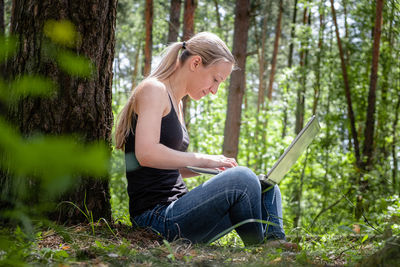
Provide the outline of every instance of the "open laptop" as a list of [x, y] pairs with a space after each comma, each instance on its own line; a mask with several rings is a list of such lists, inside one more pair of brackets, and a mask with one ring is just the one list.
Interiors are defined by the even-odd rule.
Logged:
[[[314, 115], [291, 143], [280, 157], [275, 163], [266, 175], [262, 174], [258, 175], [259, 179], [262, 184], [271, 185], [279, 184], [286, 174], [316, 136], [320, 129], [317, 117]], [[217, 174], [223, 171], [222, 170], [207, 168], [202, 168], [187, 166], [187, 168], [194, 172], [198, 173], [211, 174]]]

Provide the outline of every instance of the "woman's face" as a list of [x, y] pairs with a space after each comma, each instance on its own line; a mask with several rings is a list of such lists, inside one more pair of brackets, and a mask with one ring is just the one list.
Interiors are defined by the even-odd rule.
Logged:
[[219, 85], [230, 75], [232, 70], [233, 64], [228, 62], [219, 62], [212, 65], [206, 67], [200, 62], [198, 66], [194, 68], [193, 73], [188, 85], [188, 94], [193, 100], [198, 100], [210, 93], [215, 94], [217, 93]]

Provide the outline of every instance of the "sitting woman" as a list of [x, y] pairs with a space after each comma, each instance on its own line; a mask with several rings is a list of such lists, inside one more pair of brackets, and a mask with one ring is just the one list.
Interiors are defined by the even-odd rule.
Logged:
[[[199, 33], [186, 42], [176, 42], [169, 46], [156, 69], [136, 87], [120, 114], [116, 132], [116, 147], [125, 151], [126, 171], [128, 182], [129, 208], [131, 220], [135, 227], [149, 227], [168, 240], [186, 238], [193, 242], [207, 242], [225, 230], [241, 222], [249, 221], [236, 229], [245, 244], [256, 244], [271, 240], [275, 240], [287, 247], [292, 245], [286, 241], [282, 221], [281, 195], [278, 186], [263, 193], [258, 177], [248, 168], [238, 167], [235, 159], [223, 156], [186, 152], [189, 140], [183, 117], [182, 98], [187, 95], [194, 100], [198, 100], [210, 93], [216, 94], [220, 84], [228, 78], [235, 64], [234, 58], [224, 42], [212, 33]], [[186, 168], [186, 166], [216, 168], [225, 170], [189, 192], [182, 178], [197, 175]]]

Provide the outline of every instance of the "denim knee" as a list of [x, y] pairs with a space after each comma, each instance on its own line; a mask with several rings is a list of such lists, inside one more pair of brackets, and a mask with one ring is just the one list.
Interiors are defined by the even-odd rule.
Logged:
[[231, 169], [229, 169], [230, 174], [229, 179], [231, 183], [236, 185], [241, 188], [247, 188], [250, 190], [255, 190], [259, 191], [261, 190], [261, 186], [260, 182], [258, 178], [253, 171], [246, 167], [239, 166]]

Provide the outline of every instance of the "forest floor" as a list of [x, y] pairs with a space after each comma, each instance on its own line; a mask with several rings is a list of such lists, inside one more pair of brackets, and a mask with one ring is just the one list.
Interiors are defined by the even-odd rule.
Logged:
[[[365, 266], [365, 260], [383, 246], [384, 242], [377, 242], [364, 237], [351, 236], [335, 237], [328, 238], [324, 236], [299, 240], [300, 251], [287, 251], [280, 248], [272, 248], [267, 245], [244, 247], [235, 233], [231, 234], [226, 238], [208, 245], [194, 245], [184, 240], [178, 240], [174, 242], [168, 242], [156, 235], [146, 230], [134, 230], [128, 226], [121, 224], [109, 226], [107, 224], [97, 225], [86, 224], [67, 227], [55, 226], [35, 230], [34, 238], [28, 238], [20, 229], [0, 228], [0, 266], [48, 265], [65, 266], [286, 266]], [[239, 243], [232, 241], [238, 239]], [[360, 262], [364, 259], [364, 263]]]

